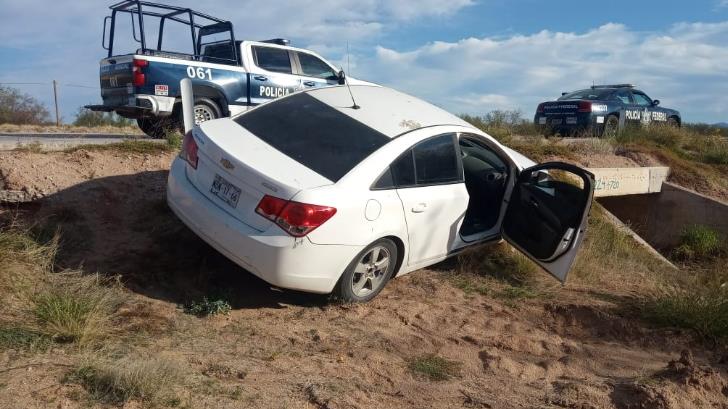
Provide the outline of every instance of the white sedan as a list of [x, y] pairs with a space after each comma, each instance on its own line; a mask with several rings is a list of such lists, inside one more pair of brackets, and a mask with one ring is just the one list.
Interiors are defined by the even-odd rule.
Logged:
[[437, 263], [472, 245], [504, 239], [563, 282], [582, 242], [593, 194], [593, 175], [578, 167], [560, 162], [538, 165], [452, 114], [409, 95], [379, 86], [340, 86], [300, 92], [260, 106], [236, 117], [204, 122], [186, 135], [181, 154], [173, 163], [168, 180], [167, 199], [172, 210], [193, 231], [228, 258], [274, 286], [317, 293], [332, 293], [344, 301], [368, 301], [377, 295], [389, 279]]

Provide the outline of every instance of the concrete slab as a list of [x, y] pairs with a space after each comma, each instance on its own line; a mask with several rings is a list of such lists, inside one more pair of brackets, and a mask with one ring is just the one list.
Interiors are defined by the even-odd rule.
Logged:
[[593, 168], [589, 169], [595, 176], [595, 197], [619, 196], [660, 192], [663, 184], [666, 180], [669, 173], [669, 167], [639, 167], [637, 168]]

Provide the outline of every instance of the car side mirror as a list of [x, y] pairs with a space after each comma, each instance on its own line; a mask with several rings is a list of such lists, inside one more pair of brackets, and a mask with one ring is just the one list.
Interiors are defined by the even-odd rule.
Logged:
[[338, 76], [338, 84], [341, 85], [345, 85], [346, 83], [346, 76], [344, 71], [342, 70], [341, 69], [338, 73], [337, 78]]
[[660, 104], [660, 100], [654, 100], [653, 103], [654, 106], [659, 106]]
[[568, 94], [568, 92], [563, 92], [562, 91], [561, 96], [564, 96]]

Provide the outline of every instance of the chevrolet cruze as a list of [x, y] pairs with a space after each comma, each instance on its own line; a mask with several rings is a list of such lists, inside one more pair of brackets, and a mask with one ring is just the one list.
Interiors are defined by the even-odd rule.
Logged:
[[317, 293], [332, 293], [341, 300], [353, 302], [368, 301], [377, 295], [389, 279], [431, 265], [474, 245], [504, 239], [563, 282], [582, 242], [593, 194], [593, 174], [565, 162], [538, 165], [450, 113], [411, 96], [380, 86], [324, 87], [297, 93], [254, 108], [236, 117], [204, 122], [186, 135], [180, 156], [173, 162], [168, 181], [167, 202], [178, 217], [201, 238], [236, 263], [274, 286]]

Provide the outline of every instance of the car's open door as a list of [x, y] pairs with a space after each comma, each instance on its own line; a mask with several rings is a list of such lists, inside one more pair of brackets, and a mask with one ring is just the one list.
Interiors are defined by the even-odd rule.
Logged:
[[551, 162], [524, 169], [519, 175], [511, 194], [502, 227], [502, 236], [511, 244], [538, 264], [563, 283], [573, 263], [578, 250], [583, 240], [594, 191], [594, 175], [577, 166], [559, 162]]

